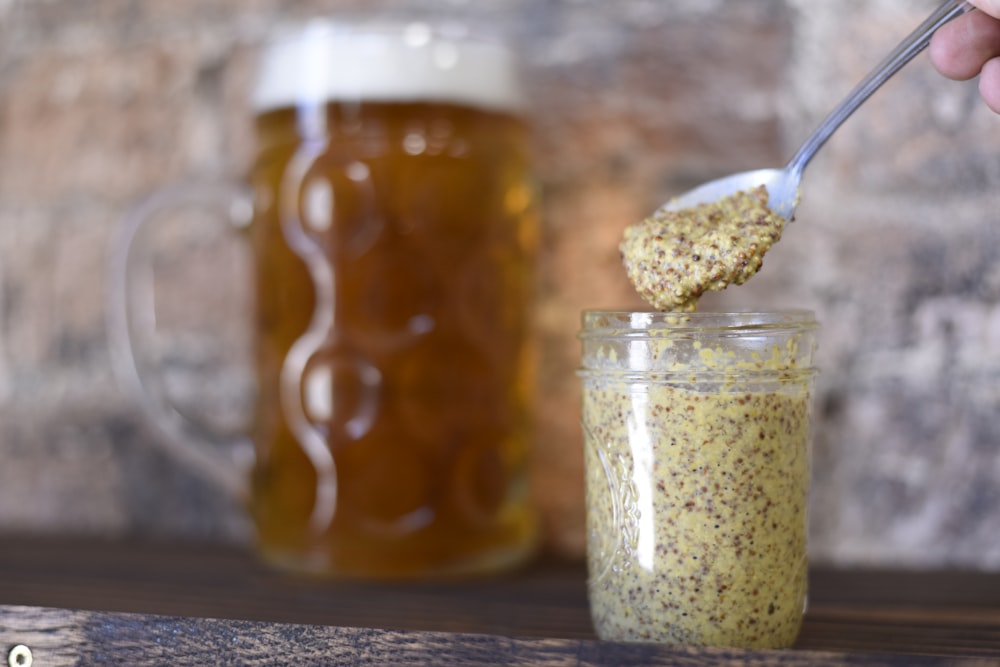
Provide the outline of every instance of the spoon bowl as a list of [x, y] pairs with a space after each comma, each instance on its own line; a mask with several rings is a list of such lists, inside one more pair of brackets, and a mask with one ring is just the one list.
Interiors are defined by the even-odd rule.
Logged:
[[759, 169], [734, 174], [705, 183], [673, 199], [663, 206], [662, 210], [676, 211], [691, 208], [701, 204], [708, 204], [741, 191], [745, 192], [762, 185], [767, 187], [769, 208], [787, 220], [792, 219], [798, 200], [798, 189], [801, 176], [790, 172], [786, 169]]
[[819, 149], [850, 115], [885, 82], [928, 45], [933, 34], [944, 24], [975, 8], [965, 0], [946, 0], [887, 56], [865, 79], [861, 81], [823, 121], [806, 140], [786, 167], [778, 169], [761, 169], [742, 172], [705, 183], [667, 202], [660, 210], [676, 211], [715, 201], [727, 196], [763, 185], [767, 187], [769, 208], [788, 221], [792, 219], [799, 200], [799, 187], [805, 167]]

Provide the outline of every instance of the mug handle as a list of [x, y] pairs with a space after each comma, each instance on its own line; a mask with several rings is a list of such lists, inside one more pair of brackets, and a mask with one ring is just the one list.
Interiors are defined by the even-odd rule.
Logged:
[[136, 346], [136, 335], [140, 328], [154, 329], [151, 307], [151, 278], [148, 271], [149, 265], [134, 252], [141, 232], [160, 215], [169, 211], [187, 208], [216, 211], [235, 228], [244, 227], [250, 223], [253, 213], [253, 197], [249, 188], [233, 185], [181, 184], [156, 192], [127, 212], [113, 241], [109, 260], [107, 325], [113, 371], [121, 387], [134, 397], [146, 418], [161, 436], [153, 440], [179, 461], [195, 470], [245, 504], [249, 499], [249, 473], [255, 457], [252, 442], [246, 437], [221, 438], [184, 416], [168, 396], [162, 377], [142, 361], [142, 349]]

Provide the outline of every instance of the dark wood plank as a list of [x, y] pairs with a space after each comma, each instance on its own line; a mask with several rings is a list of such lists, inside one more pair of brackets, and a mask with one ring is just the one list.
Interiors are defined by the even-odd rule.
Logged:
[[819, 609], [809, 614], [798, 641], [797, 646], [833, 651], [853, 651], [897, 654], [993, 656], [1000, 665], [1000, 625], [995, 618], [977, 618], [970, 614], [942, 615], [916, 610], [874, 612], [868, 609]]
[[1000, 573], [975, 571], [942, 571], [863, 569], [838, 569], [822, 568], [814, 571], [810, 583], [810, 599], [823, 606], [852, 605], [934, 608], [941, 607], [985, 608], [1000, 609]]
[[17, 544], [0, 544], [0, 603], [184, 616], [206, 616], [231, 619], [413, 630], [483, 632], [521, 636], [576, 638], [593, 638], [585, 589], [585, 575], [582, 565], [544, 562], [519, 572], [496, 577], [456, 581], [387, 583], [325, 580], [279, 572], [266, 568], [245, 551], [212, 545], [106, 544], [90, 541], [24, 540]]
[[125, 664], [140, 667], [147, 665], [344, 665], [359, 666], [373, 665], [496, 666], [644, 666], [751, 665], [783, 667], [870, 665], [930, 667], [941, 665], [964, 667], [995, 664], [987, 660], [902, 656], [871, 656], [800, 651], [761, 651], [608, 643], [589, 640], [511, 638], [495, 635], [376, 630], [368, 628], [310, 626], [210, 619], [197, 619], [9, 606], [0, 608], [0, 643], [8, 652], [13, 645], [27, 645], [37, 666]]
[[[526, 639], [593, 640], [582, 563], [539, 562], [522, 571], [493, 578], [443, 582], [375, 583], [324, 580], [276, 572], [262, 565], [247, 551], [226, 546], [141, 543], [133, 544], [70, 539], [0, 538], [0, 604], [185, 617], [209, 617], [230, 620], [409, 631], [485, 634]], [[815, 570], [811, 578], [811, 601], [797, 650], [871, 654], [1000, 657], [1000, 576], [991, 573], [854, 571]]]

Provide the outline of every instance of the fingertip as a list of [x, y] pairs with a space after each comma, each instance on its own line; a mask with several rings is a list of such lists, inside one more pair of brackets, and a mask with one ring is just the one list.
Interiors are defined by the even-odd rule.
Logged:
[[951, 35], [949, 35], [947, 29], [947, 25], [940, 29], [933, 35], [928, 48], [929, 57], [933, 66], [943, 75], [948, 78], [955, 79], [959, 79], [956, 73], [954, 41]]
[[982, 11], [996, 18], [1000, 18], [1000, 0], [970, 0], [970, 4], [972, 4]]
[[996, 113], [1000, 114], [1000, 58], [995, 58], [990, 60], [983, 66], [979, 82], [979, 90], [982, 97], [988, 107]]
[[968, 80], [976, 76], [979, 72], [982, 62], [977, 53], [978, 49], [974, 47], [975, 41], [972, 36], [974, 32], [973, 23], [976, 19], [969, 15], [959, 18], [941, 27], [932, 37], [929, 47], [929, 54], [932, 64], [942, 75], [955, 80]]

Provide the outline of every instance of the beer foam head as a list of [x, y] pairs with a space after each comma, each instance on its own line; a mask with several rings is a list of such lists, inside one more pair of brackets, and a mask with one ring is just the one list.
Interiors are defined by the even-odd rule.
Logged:
[[448, 102], [503, 111], [517, 111], [523, 102], [512, 53], [500, 44], [436, 31], [424, 23], [395, 26], [358, 26], [328, 22], [313, 22], [296, 34], [273, 42], [264, 51], [253, 99], [255, 111], [261, 111], [334, 101], [427, 101]]

